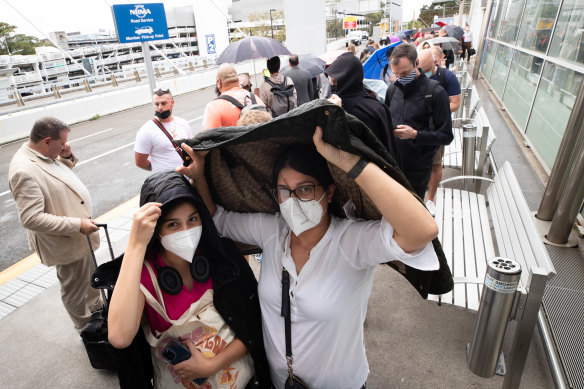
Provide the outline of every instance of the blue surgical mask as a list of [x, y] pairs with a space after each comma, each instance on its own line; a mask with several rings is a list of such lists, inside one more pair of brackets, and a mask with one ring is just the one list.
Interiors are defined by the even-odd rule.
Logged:
[[433, 74], [432, 75], [432, 71], [427, 71], [429, 72], [425, 72], [425, 74], [427, 78], [431, 78]]
[[413, 81], [416, 74], [416, 69], [414, 69], [411, 74], [407, 76], [402, 78], [398, 78], [397, 81], [401, 83], [401, 84], [405, 86], [406, 85]]

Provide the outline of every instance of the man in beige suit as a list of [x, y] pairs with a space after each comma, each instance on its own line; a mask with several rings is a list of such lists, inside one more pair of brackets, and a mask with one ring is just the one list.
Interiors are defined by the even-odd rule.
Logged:
[[56, 266], [58, 278], [60, 282], [62, 301], [77, 331], [81, 330], [89, 319], [91, 312], [99, 308], [101, 303], [98, 291], [89, 286], [90, 276], [94, 269], [86, 236], [89, 235], [95, 250], [99, 245], [98, 229], [91, 217], [92, 199], [86, 187], [71, 170], [78, 160], [73, 154], [67, 141], [70, 130], [64, 122], [52, 117], [46, 117], [36, 121], [31, 131], [28, 142], [22, 145], [12, 158], [9, 169], [9, 186], [15, 200], [21, 222], [28, 231], [29, 248], [37, 253], [42, 263], [48, 266]]

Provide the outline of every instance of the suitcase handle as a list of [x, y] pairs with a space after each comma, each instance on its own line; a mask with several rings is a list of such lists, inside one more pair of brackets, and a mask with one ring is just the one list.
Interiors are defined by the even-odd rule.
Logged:
[[[96, 223], [95, 225], [100, 228], [104, 228], [107, 240], [111, 258], [114, 259], [114, 255], [112, 247], [111, 242], [107, 228], [107, 224], [100, 224]], [[94, 267], [96, 270], [98, 266], [93, 248], [91, 243], [90, 236], [86, 235], [90, 250], [92, 260], [93, 260]], [[106, 315], [109, 309], [109, 303], [106, 295], [103, 289], [100, 289], [101, 298], [105, 308]]]

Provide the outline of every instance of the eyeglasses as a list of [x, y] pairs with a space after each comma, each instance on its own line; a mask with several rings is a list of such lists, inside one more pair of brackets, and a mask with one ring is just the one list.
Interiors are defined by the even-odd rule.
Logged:
[[163, 89], [159, 89], [154, 92], [154, 95], [158, 96], [162, 96], [167, 94], [171, 94], [170, 89], [162, 90]]
[[315, 188], [323, 185], [317, 184], [309, 184], [300, 186], [293, 190], [287, 188], [281, 187], [270, 190], [272, 195], [277, 202], [281, 203], [285, 201], [290, 198], [293, 193], [297, 199], [304, 202], [310, 201], [315, 199]]

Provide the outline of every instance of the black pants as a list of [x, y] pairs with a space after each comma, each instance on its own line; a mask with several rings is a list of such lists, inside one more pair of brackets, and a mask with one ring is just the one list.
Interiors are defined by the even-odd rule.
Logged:
[[426, 192], [431, 175], [431, 166], [429, 169], [411, 170], [405, 170], [404, 172], [406, 177], [409, 181], [413, 188], [416, 194], [423, 200]]
[[467, 62], [469, 62], [470, 58], [470, 51], [472, 44], [472, 42], [464, 42], [463, 49], [462, 58], [467, 58]]

